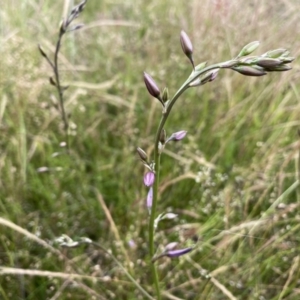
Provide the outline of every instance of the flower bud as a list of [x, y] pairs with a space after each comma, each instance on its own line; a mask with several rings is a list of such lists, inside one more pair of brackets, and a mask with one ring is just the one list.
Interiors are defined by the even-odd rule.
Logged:
[[66, 23], [64, 19], [63, 19], [60, 24], [59, 26], [60, 28], [60, 36], [62, 36], [66, 31]]
[[169, 92], [167, 87], [165, 87], [162, 93], [162, 100], [164, 103], [168, 101], [169, 99]]
[[170, 142], [171, 141], [179, 141], [181, 140], [186, 136], [187, 132], [188, 131], [181, 130], [183, 131], [179, 131], [174, 133], [167, 139], [166, 143]]
[[38, 44], [38, 48], [40, 52], [43, 57], [47, 58], [47, 56], [40, 44]]
[[193, 58], [193, 47], [190, 39], [186, 33], [182, 30], [180, 36], [180, 40], [182, 48], [182, 49], [185, 54], [189, 59], [192, 64], [193, 68], [195, 69]]
[[277, 49], [269, 51], [262, 55], [264, 57], [274, 58], [278, 58], [286, 52], [287, 52], [287, 50], [282, 48], [278, 48], [280, 49]]
[[142, 150], [139, 146], [137, 149], [138, 154], [142, 161], [147, 162], [147, 155], [144, 150]]
[[50, 78], [49, 76], [49, 81], [51, 85], [56, 86], [56, 83], [52, 76]]
[[166, 252], [166, 256], [170, 258], [175, 258], [183, 255], [188, 253], [192, 251], [193, 249], [192, 247], [188, 247], [188, 248], [179, 249], [175, 250], [170, 250]]
[[245, 56], [250, 54], [257, 49], [260, 43], [258, 42], [260, 41], [255, 41], [253, 42], [252, 42], [243, 47], [243, 49], [242, 49], [237, 57], [240, 57]]
[[152, 207], [153, 199], [153, 189], [154, 188], [150, 187], [149, 191], [148, 191], [146, 203], [147, 207], [150, 213]]
[[267, 74], [263, 68], [258, 68], [260, 67], [255, 68], [252, 66], [240, 66], [238, 67], [233, 67], [232, 70], [236, 71], [244, 75], [249, 76], [262, 76]]
[[278, 58], [283, 64], [290, 63], [296, 58], [294, 57], [280, 57]]
[[255, 64], [262, 67], [274, 67], [282, 64], [282, 61], [278, 59], [270, 58], [266, 58], [262, 57], [255, 60]]
[[160, 141], [162, 145], [164, 145], [166, 141], [166, 130], [164, 129], [163, 128], [160, 134], [160, 140], [158, 141]]
[[150, 171], [151, 172], [147, 172], [144, 176], [144, 182], [145, 186], [149, 187], [153, 185], [155, 180], [155, 175], [154, 173]]
[[275, 72], [288, 71], [292, 69], [293, 68], [289, 65], [283, 64], [282, 65], [271, 67], [265, 68], [266, 71], [271, 72]]
[[168, 244], [165, 246], [165, 251], [173, 250], [178, 244], [178, 242], [172, 242]]
[[201, 63], [196, 66], [195, 65], [195, 69], [196, 73], [198, 71], [200, 71], [206, 67], [207, 63], [208, 62], [203, 62]]
[[162, 100], [160, 96], [160, 91], [156, 83], [152, 77], [148, 74], [145, 71], [144, 74], [144, 81], [148, 91], [150, 95], [156, 98], [163, 104]]

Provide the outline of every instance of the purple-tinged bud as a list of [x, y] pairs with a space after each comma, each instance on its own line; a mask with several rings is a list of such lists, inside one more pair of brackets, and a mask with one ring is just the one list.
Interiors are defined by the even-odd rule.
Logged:
[[210, 82], [216, 79], [217, 75], [218, 75], [219, 69], [215, 70], [213, 70], [210, 75], [210, 79], [209, 77], [208, 82]]
[[165, 252], [175, 249], [178, 244], [178, 242], [172, 242], [168, 244], [165, 246]]
[[192, 251], [194, 249], [191, 247], [187, 247], [189, 248], [185, 248], [176, 250], [170, 250], [166, 252], [166, 256], [170, 258], [175, 258], [183, 255], [188, 253]]
[[160, 91], [156, 83], [152, 77], [148, 74], [145, 71], [144, 74], [144, 81], [148, 91], [150, 95], [156, 98], [163, 104], [163, 102], [160, 95]]
[[215, 69], [217, 70], [208, 71], [210, 72], [205, 73], [202, 77], [198, 78], [190, 83], [189, 86], [192, 87], [203, 85], [216, 79], [216, 78], [218, 74], [219, 69]]
[[283, 64], [278, 66], [265, 68], [266, 71], [271, 72], [275, 72], [288, 71], [292, 69], [292, 67], [291, 66], [286, 64]]
[[147, 162], [147, 155], [144, 150], [139, 147], [137, 149], [138, 154], [142, 161]]
[[274, 67], [282, 64], [282, 61], [278, 59], [268, 58], [261, 57], [254, 61], [255, 64], [262, 67], [266, 68], [270, 67]]
[[255, 68], [252, 66], [240, 66], [238, 67], [233, 67], [232, 70], [236, 71], [244, 75], [249, 76], [262, 76], [267, 74], [263, 68], [258, 68], [260, 67]]
[[282, 48], [278, 48], [280, 49], [277, 49], [269, 51], [262, 55], [264, 57], [275, 58], [279, 58], [281, 56], [286, 52], [287, 52], [287, 50]]
[[187, 132], [188, 131], [183, 130], [181, 131], [179, 131], [174, 133], [167, 139], [166, 143], [170, 142], [171, 141], [179, 141], [181, 140], [186, 136]]
[[251, 53], [257, 49], [260, 43], [258, 42], [260, 41], [255, 41], [253, 42], [252, 42], [243, 47], [243, 49], [242, 49], [237, 57], [237, 58], [251, 54]]
[[190, 39], [186, 33], [182, 30], [180, 36], [180, 40], [182, 48], [182, 49], [185, 54], [189, 59], [194, 69], [195, 69], [193, 58], [193, 47]]
[[150, 213], [152, 207], [153, 199], [153, 189], [151, 186], [148, 192], [146, 201], [146, 205]]
[[160, 140], [158, 141], [160, 141], [162, 145], [164, 145], [166, 141], [166, 130], [164, 129], [163, 128], [160, 134]]
[[150, 171], [151, 172], [147, 172], [144, 176], [144, 182], [145, 186], [149, 187], [153, 185], [155, 180], [155, 175], [154, 173]]

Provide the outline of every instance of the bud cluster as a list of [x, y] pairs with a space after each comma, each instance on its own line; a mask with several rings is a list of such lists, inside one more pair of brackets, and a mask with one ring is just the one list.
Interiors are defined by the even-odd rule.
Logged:
[[[294, 60], [294, 57], [290, 57], [287, 50], [282, 48], [269, 51], [264, 54], [260, 56], [256, 56], [244, 57], [250, 54], [260, 45], [258, 41], [247, 44], [241, 51], [237, 57], [238, 64], [229, 68], [240, 73], [247, 76], [261, 76], [265, 75], [269, 72], [274, 72], [287, 71], [291, 69], [291, 66], [287, 64], [290, 63]], [[224, 65], [222, 67], [224, 68], [229, 67]]]

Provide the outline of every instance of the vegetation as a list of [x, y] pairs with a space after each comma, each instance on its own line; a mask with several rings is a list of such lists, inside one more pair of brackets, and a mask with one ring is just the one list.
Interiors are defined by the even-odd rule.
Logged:
[[[168, 135], [185, 129], [188, 133], [182, 142], [169, 144], [162, 157], [161, 182], [159, 188], [158, 211], [177, 213], [179, 218], [161, 221], [155, 240], [159, 249], [171, 242], [180, 242], [180, 248], [188, 247], [197, 240], [196, 247], [189, 254], [176, 258], [163, 257], [156, 261], [163, 299], [299, 299], [299, 237], [298, 233], [300, 213], [299, 166], [299, 108], [298, 59], [300, 46], [296, 34], [299, 30], [298, 13], [300, 5], [296, 0], [260, 1], [170, 1], [89, 1], [84, 11], [74, 22], [86, 24], [82, 29], [64, 35], [58, 59], [62, 86], [70, 86], [63, 94], [67, 122], [61, 118], [61, 102], [49, 80], [52, 70], [38, 50], [38, 43], [51, 59], [54, 55], [60, 21], [76, 3], [72, 1], [27, 0], [17, 5], [15, 0], [3, 3], [0, 12], [0, 123], [1, 129], [0, 150], [0, 299], [146, 299], [139, 287], [156, 298], [149, 265], [147, 190], [143, 184], [144, 168], [135, 149], [140, 147], [153, 158], [155, 136], [161, 114], [161, 104], [147, 93], [142, 72], [147, 71], [161, 88], [167, 86], [171, 96], [191, 73], [191, 64], [182, 52], [179, 36], [182, 29], [187, 32], [193, 43], [195, 64], [208, 61], [209, 65], [234, 58], [243, 46], [254, 40], [262, 42], [254, 55], [260, 55], [271, 49], [286, 48], [296, 57], [291, 72], [271, 73], [260, 78], [245, 77], [229, 70], [220, 70], [217, 78], [211, 83], [188, 90], [177, 102], [165, 128]], [[68, 149], [66, 145], [66, 126], [68, 131]]]

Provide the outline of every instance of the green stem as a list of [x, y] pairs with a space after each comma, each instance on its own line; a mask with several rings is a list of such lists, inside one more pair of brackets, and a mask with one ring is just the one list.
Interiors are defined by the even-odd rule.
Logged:
[[[179, 89], [172, 98], [166, 106], [166, 110], [163, 114], [160, 121], [156, 134], [155, 141], [154, 156], [155, 170], [155, 174], [156, 178], [153, 187], [153, 199], [150, 217], [149, 224], [149, 250], [150, 258], [152, 259], [155, 253], [154, 239], [155, 231], [154, 225], [156, 214], [158, 195], [159, 178], [160, 170], [160, 160], [161, 154], [159, 150], [159, 144], [161, 133], [171, 111], [173, 106], [177, 100], [183, 93], [183, 92], [189, 88], [189, 84], [203, 74], [214, 69], [219, 69], [221, 64], [216, 64], [207, 67], [201, 70], [193, 72], [192, 74]], [[156, 289], [157, 300], [161, 300], [161, 295], [158, 275], [155, 263], [152, 263], [151, 267], [152, 271], [154, 284]]]

